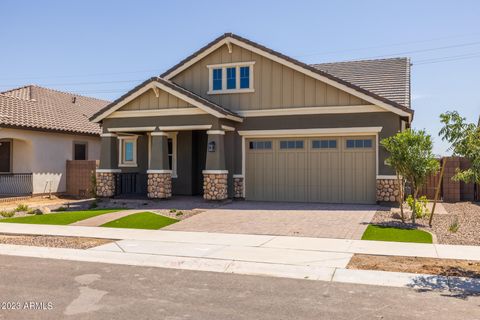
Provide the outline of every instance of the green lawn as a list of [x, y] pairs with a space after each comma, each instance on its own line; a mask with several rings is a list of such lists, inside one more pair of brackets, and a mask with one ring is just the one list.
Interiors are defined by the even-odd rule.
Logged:
[[369, 225], [363, 235], [362, 240], [392, 241], [397, 242], [404, 242], [427, 243], [432, 243], [432, 235], [429, 233], [421, 230], [411, 229], [402, 229], [393, 227], [389, 227], [374, 225]]
[[90, 218], [96, 216], [117, 211], [120, 209], [103, 209], [101, 210], [92, 210], [64, 212], [58, 213], [53, 213], [42, 215], [34, 215], [22, 217], [12, 218], [0, 219], [0, 222], [5, 223], [16, 223], [37, 224], [60, 225], [66, 225], [82, 220]]
[[140, 212], [107, 223], [101, 226], [104, 227], [123, 228], [146, 229], [159, 229], [174, 223], [178, 222], [179, 220], [174, 219], [167, 217], [162, 216], [151, 212]]

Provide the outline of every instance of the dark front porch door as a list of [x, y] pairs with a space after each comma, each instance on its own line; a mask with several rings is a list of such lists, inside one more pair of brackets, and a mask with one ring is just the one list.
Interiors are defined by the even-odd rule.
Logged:
[[1, 141], [0, 139], [0, 173], [7, 173], [11, 172], [11, 141]]
[[192, 134], [192, 195], [203, 195], [203, 176], [202, 172], [205, 168], [207, 147], [208, 137], [205, 131], [193, 131]]

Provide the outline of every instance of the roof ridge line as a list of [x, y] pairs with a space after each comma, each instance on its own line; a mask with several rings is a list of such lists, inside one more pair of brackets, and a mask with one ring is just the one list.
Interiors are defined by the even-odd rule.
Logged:
[[100, 99], [95, 97], [92, 97], [66, 91], [62, 91], [55, 89], [49, 88], [34, 84], [30, 85], [28, 86], [30, 86], [58, 93], [68, 95], [85, 98], [88, 99], [96, 100], [98, 101], [110, 103], [112, 101]]
[[323, 62], [310, 64], [308, 64], [312, 66], [315, 65], [336, 64], [344, 63], [359, 62], [367, 62], [380, 61], [393, 60], [397, 60], [404, 59], [409, 60], [409, 57], [401, 56], [397, 57], [388, 58], [368, 59], [361, 59], [349, 60], [345, 60], [330, 62]]
[[22, 101], [31, 102], [39, 102], [35, 99], [26, 99], [19, 97], [6, 94], [4, 93], [10, 91], [6, 91], [4, 92], [0, 92], [0, 96], [6, 98], [14, 99]]

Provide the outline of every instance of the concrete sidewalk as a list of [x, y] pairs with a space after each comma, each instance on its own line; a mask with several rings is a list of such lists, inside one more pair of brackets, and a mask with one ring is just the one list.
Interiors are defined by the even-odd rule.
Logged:
[[386, 242], [337, 239], [210, 233], [104, 228], [97, 227], [33, 225], [0, 223], [0, 233], [21, 234], [33, 234], [90, 237], [116, 239], [114, 242], [87, 250], [52, 248], [14, 245], [0, 245], [0, 255], [6, 255], [130, 265], [244, 274], [377, 285], [428, 289], [480, 291], [480, 279], [459, 278], [391, 272], [345, 269], [354, 253], [475, 260], [480, 261], [480, 247]]
[[18, 234], [72, 236], [102, 238], [121, 240], [136, 240], [169, 243], [185, 243], [195, 245], [210, 245], [244, 247], [256, 247], [264, 249], [276, 249], [300, 251], [318, 251], [327, 252], [373, 254], [382, 255], [427, 257], [436, 258], [473, 260], [480, 261], [480, 246], [469, 246], [391, 242], [341, 239], [299, 237], [235, 234], [155, 230], [125, 229], [95, 227], [40, 225], [4, 223], [0, 223], [0, 233]]

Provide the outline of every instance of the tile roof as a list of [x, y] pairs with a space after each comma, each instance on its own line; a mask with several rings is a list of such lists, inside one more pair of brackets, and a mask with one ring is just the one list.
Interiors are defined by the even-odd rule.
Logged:
[[311, 66], [340, 78], [358, 86], [406, 107], [410, 107], [410, 62], [408, 58], [391, 58], [387, 59], [364, 60], [314, 64]]
[[3, 92], [0, 92], [0, 126], [30, 129], [37, 129], [69, 133], [86, 134], [100, 134], [101, 130], [99, 125], [89, 121], [89, 117], [109, 103], [110, 102], [102, 100], [54, 90], [33, 85], [27, 86]]

